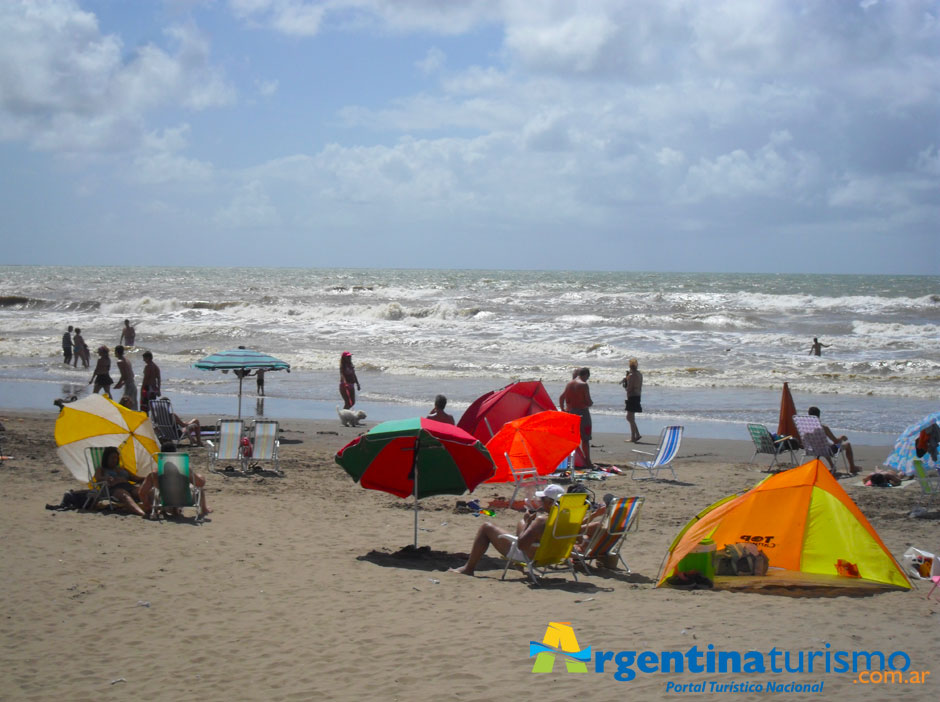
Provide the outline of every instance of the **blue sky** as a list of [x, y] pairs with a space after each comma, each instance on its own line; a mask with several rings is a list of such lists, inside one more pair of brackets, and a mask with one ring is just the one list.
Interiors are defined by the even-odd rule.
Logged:
[[919, 1], [597, 0], [465, 0], [180, 0], [125, 2], [118, 0], [11, 0], [0, 4], [0, 262], [16, 264], [217, 265], [490, 268], [940, 274], [940, 3]]

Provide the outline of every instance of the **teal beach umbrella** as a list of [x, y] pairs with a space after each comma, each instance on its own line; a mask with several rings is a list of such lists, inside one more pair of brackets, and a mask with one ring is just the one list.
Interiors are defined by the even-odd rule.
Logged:
[[241, 418], [241, 407], [243, 378], [252, 371], [262, 370], [267, 371], [285, 370], [290, 373], [290, 364], [269, 355], [240, 346], [236, 349], [218, 352], [204, 358], [195, 363], [193, 367], [202, 370], [215, 371], [219, 370], [223, 372], [233, 371], [239, 379], [238, 408], [238, 417]]

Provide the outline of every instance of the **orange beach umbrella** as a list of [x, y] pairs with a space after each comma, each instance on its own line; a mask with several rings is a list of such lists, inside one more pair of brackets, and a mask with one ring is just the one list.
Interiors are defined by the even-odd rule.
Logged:
[[541, 412], [508, 422], [485, 444], [496, 466], [496, 472], [487, 482], [491, 483], [512, 482], [513, 478], [506, 455], [516, 469], [535, 467], [539, 475], [551, 474], [566, 456], [580, 445], [580, 416], [552, 410]]

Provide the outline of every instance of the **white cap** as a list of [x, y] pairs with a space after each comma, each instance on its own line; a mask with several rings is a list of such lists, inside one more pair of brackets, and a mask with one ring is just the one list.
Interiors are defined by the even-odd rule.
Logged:
[[565, 490], [562, 486], [555, 484], [549, 484], [543, 489], [535, 492], [535, 496], [539, 498], [548, 498], [557, 501], [561, 496], [565, 494]]

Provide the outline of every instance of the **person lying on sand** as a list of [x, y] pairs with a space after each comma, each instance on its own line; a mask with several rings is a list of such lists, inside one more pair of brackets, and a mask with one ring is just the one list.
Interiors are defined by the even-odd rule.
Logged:
[[[538, 511], [527, 511], [517, 526], [515, 535], [519, 537], [518, 546], [530, 559], [533, 557], [544, 529], [548, 514], [554, 504], [566, 491], [559, 485], [551, 484], [534, 494], [542, 501]], [[450, 572], [473, 575], [476, 567], [482, 557], [492, 544], [502, 556], [507, 555], [511, 547], [511, 540], [502, 537], [510, 532], [489, 522], [485, 522], [477, 531], [467, 562], [459, 568], [450, 568]]]
[[868, 486], [888, 487], [889, 486], [899, 486], [902, 481], [902, 476], [894, 470], [888, 469], [883, 470], [876, 470], [864, 478], [864, 484]]

